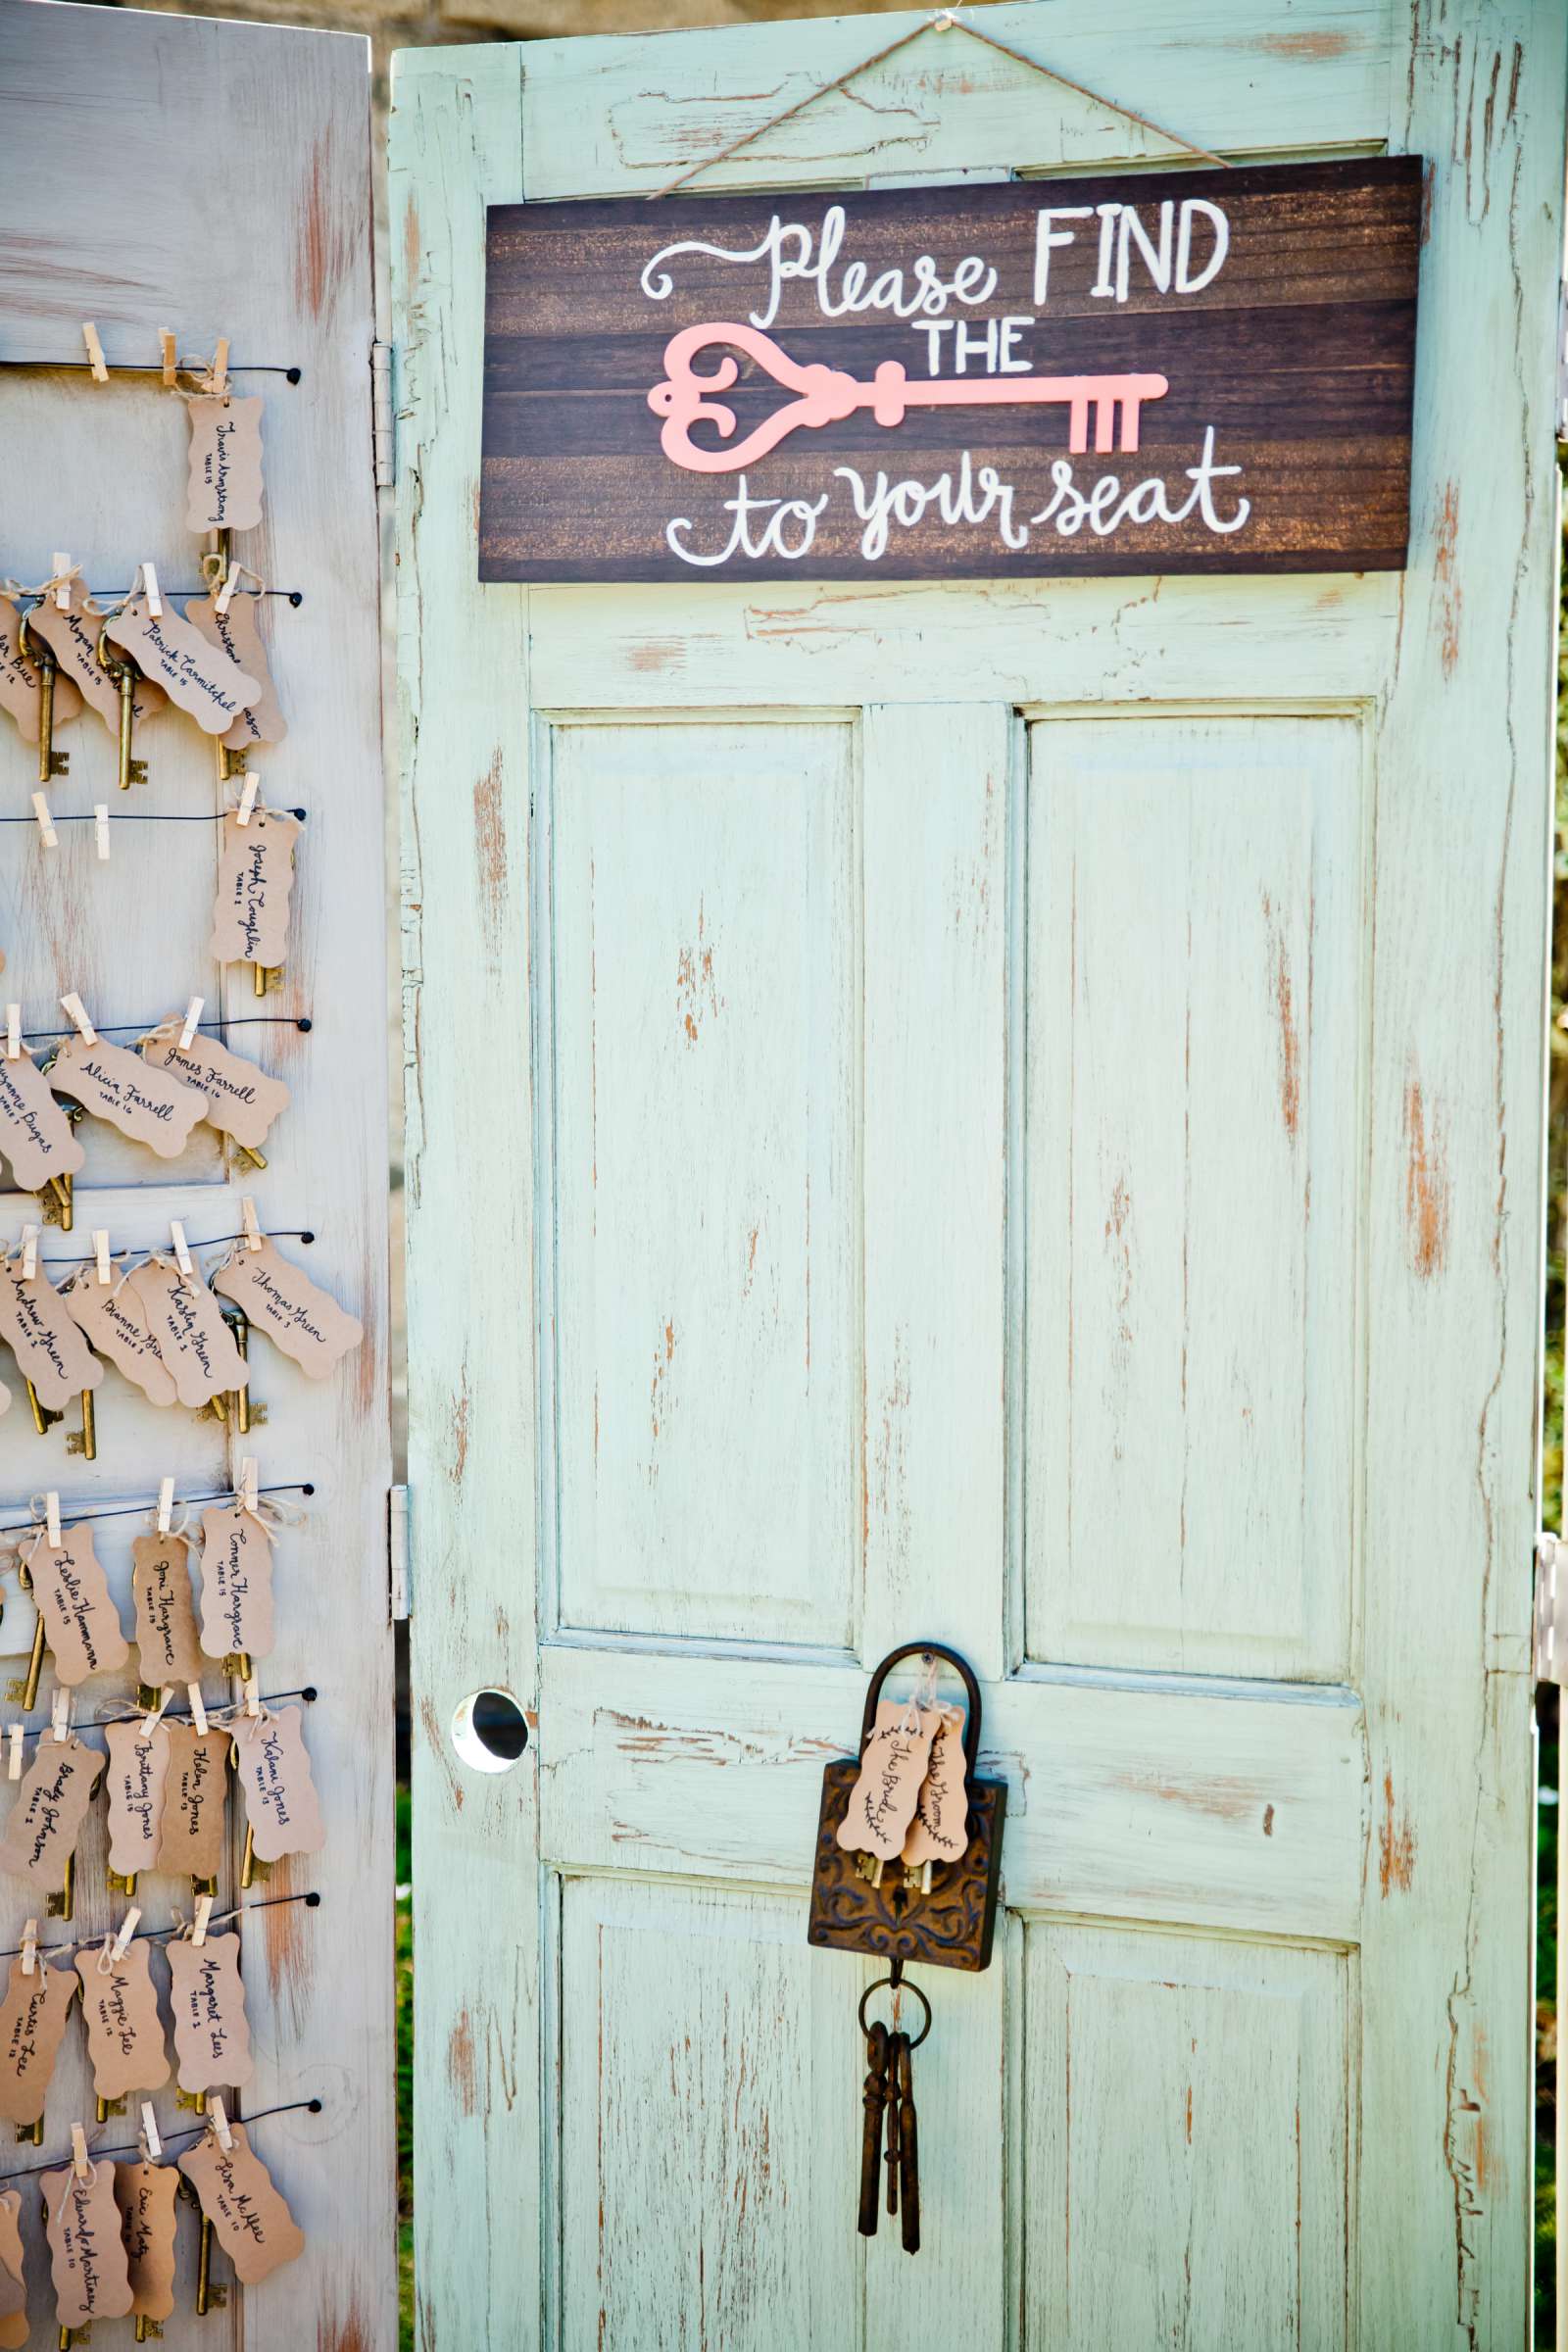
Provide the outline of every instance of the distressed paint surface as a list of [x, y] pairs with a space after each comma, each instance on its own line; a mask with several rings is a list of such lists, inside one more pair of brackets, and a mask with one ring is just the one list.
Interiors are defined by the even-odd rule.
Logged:
[[[414, 1105], [429, 1200], [415, 1210], [419, 1439], [437, 1490], [420, 1532], [423, 1850], [486, 1874], [492, 1899], [456, 1934], [431, 1895], [421, 1928], [421, 2179], [461, 2182], [459, 2227], [424, 2250], [424, 2329], [536, 2341], [721, 2339], [739, 2346], [1018, 2342], [1515, 2346], [1529, 2306], [1529, 1558], [1533, 1512], [1551, 590], [1550, 301], [1560, 230], [1565, 30], [1553, 6], [1296, 9], [1233, 0], [1199, 23], [1114, 0], [1085, 20], [1027, 4], [989, 11], [987, 26], [1227, 152], [1421, 151], [1431, 162], [1412, 568], [1405, 579], [474, 590], [478, 199], [639, 194], [915, 22], [897, 19], [416, 57], [397, 126], [407, 338], [403, 590], [412, 721], [411, 1037], [440, 1036]], [[590, 1343], [558, 1327], [558, 1232], [592, 1218], [562, 1154], [560, 1010], [529, 1000], [523, 869], [533, 856], [534, 991], [583, 962], [582, 893], [556, 895], [564, 757], [587, 826], [611, 827], [628, 772], [659, 776], [670, 818], [635, 867], [677, 864], [686, 921], [662, 938], [615, 1044], [666, 1109], [729, 1018], [715, 907], [735, 926], [730, 808], [696, 852], [681, 805], [718, 754], [736, 801], [789, 734], [844, 740], [854, 1037], [840, 1100], [859, 1250], [849, 1632], [782, 1633], [771, 1588], [733, 1632], [626, 1545], [612, 1609], [569, 1613], [584, 1548], [582, 1379], [532, 1381]], [[956, 1639], [986, 1675], [986, 1760], [1010, 1784], [998, 1963], [975, 1986], [934, 1984], [939, 2023], [916, 2073], [956, 2154], [927, 2217], [938, 2263], [853, 2241], [854, 1970], [794, 1947], [824, 1759], [853, 1745], [865, 1662], [917, 1629]], [[765, 188], [1122, 164], [1159, 151], [1143, 133], [952, 36], [932, 36], [734, 160], [711, 183]], [[640, 1300], [621, 1387], [651, 1430], [656, 1392], [707, 1431], [710, 1476], [659, 1524], [677, 1550], [796, 1506], [799, 1448], [819, 1445], [797, 1391], [782, 1430], [742, 1431], [741, 1458], [787, 1463], [756, 1494], [719, 1447], [738, 1401], [686, 1378], [694, 1314], [722, 1334], [767, 1262], [746, 1220], [662, 1262], [691, 1301]], [[537, 1707], [537, 1742], [499, 1797], [444, 1745], [450, 1701], [500, 1660]], [[495, 1089], [497, 994], [545, 1040], [554, 1092], [526, 1133], [527, 1072]], [[795, 1048], [782, 1033], [741, 1076], [734, 1130], [755, 1137]], [[822, 790], [808, 754], [776, 823], [784, 858]], [[529, 2114], [537, 2064], [539, 2140], [496, 2128], [490, 2079]], [[451, 1213], [478, 1158], [505, 1172], [481, 1219]], [[651, 1174], [646, 1230], [669, 1216], [679, 1139]], [[502, 908], [471, 919], [502, 835]], [[1070, 934], [1075, 866], [1094, 934]], [[633, 1492], [635, 1451], [601, 1472]]]

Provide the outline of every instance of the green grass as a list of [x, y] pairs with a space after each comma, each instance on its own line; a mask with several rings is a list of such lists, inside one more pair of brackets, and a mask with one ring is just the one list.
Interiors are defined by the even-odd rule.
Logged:
[[[401, 1892], [396, 1902], [395, 1946], [399, 2230], [398, 2234], [400, 2352], [414, 2352], [413, 2179], [413, 1932], [411, 1896]], [[409, 1787], [400, 1785], [396, 1796], [396, 1877], [400, 1890], [412, 1884], [411, 1802]]]

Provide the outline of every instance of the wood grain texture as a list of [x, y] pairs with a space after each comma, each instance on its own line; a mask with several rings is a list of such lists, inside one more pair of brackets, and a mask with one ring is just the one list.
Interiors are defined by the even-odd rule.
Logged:
[[[239, 1196], [254, 1194], [263, 1225], [314, 1229], [315, 1245], [282, 1244], [366, 1322], [366, 1344], [326, 1385], [309, 1382], [259, 1339], [252, 1370], [268, 1423], [230, 1454], [216, 1424], [150, 1407], [112, 1371], [98, 1393], [98, 1461], [67, 1458], [61, 1431], [40, 1442], [14, 1409], [0, 1433], [1, 1516], [50, 1482], [70, 1504], [152, 1496], [168, 1472], [185, 1494], [228, 1487], [243, 1449], [256, 1451], [263, 1483], [315, 1482], [307, 1517], [278, 1540], [277, 1638], [263, 1690], [318, 1685], [306, 1734], [329, 1830], [322, 1854], [279, 1869], [256, 1894], [319, 1887], [322, 1906], [270, 1911], [245, 1927], [244, 1976], [258, 2063], [245, 2107], [320, 2096], [324, 2111], [270, 2118], [255, 2135], [308, 2236], [304, 2256], [201, 2323], [193, 2317], [194, 2232], [184, 2232], [172, 2345], [385, 2344], [396, 2329], [391, 2043], [392, 1704], [384, 1523], [387, 1479], [383, 837], [374, 508], [369, 462], [370, 221], [368, 45], [345, 36], [13, 0], [0, 9], [1, 357], [80, 356], [82, 317], [94, 318], [110, 360], [155, 360], [163, 324], [192, 353], [228, 334], [234, 360], [299, 366], [303, 379], [240, 378], [240, 390], [266, 388], [267, 519], [234, 552], [304, 603], [272, 603], [264, 625], [291, 737], [256, 761], [269, 798], [307, 806], [284, 987], [258, 1008], [244, 966], [222, 977], [208, 957], [218, 827], [116, 825], [107, 867], [92, 858], [92, 826], [66, 828], [47, 861], [27, 828], [0, 832], [0, 932], [27, 1028], [56, 1026], [58, 993], [74, 986], [100, 1024], [162, 1018], [200, 992], [209, 1014], [310, 1013], [312, 1032], [237, 1028], [232, 1043], [288, 1083], [294, 1100], [270, 1138], [266, 1172], [231, 1171], [208, 1129], [172, 1164], [93, 1125], [71, 1238], [46, 1235], [45, 1256], [88, 1250], [96, 1224], [131, 1248], [166, 1242], [172, 1214], [196, 1244], [237, 1233]], [[8, 464], [0, 569], [36, 581], [66, 547], [111, 591], [150, 557], [167, 591], [197, 585], [195, 543], [183, 528], [185, 416], [152, 380], [3, 371], [0, 392]], [[50, 795], [57, 813], [111, 808], [194, 814], [216, 808], [212, 749], [185, 718], [167, 712], [144, 729], [150, 782], [121, 804], [111, 736], [88, 714], [60, 735], [72, 766]], [[94, 1826], [78, 1869], [77, 1932], [119, 1921], [124, 1902], [105, 1895], [102, 1827]], [[50, 2100], [45, 2153], [61, 2146], [86, 2092], [74, 2035]], [[127, 1625], [132, 1518], [107, 1522], [99, 1553]], [[24, 809], [36, 763], [8, 725], [0, 738], [6, 808]], [[166, 1924], [189, 1886], [152, 1875], [138, 1893], [150, 1925]], [[103, 199], [108, 154], [156, 214]], [[266, 201], [214, 202], [214, 156]], [[0, 1940], [14, 1943], [25, 1902], [10, 1884], [0, 1890]], [[124, 1675], [83, 1688], [81, 1715], [128, 1693]], [[0, 1200], [0, 1231], [14, 1237], [33, 1202]], [[233, 1836], [220, 1903], [237, 1895]], [[157, 2103], [166, 2135], [177, 2128], [172, 2096]]]

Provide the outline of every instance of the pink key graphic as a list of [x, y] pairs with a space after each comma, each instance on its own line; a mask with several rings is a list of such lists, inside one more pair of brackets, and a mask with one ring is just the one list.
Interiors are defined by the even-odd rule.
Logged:
[[[650, 410], [665, 419], [660, 439], [666, 458], [684, 469], [712, 473], [739, 469], [764, 456], [798, 428], [818, 428], [867, 409], [881, 426], [898, 426], [911, 407], [1058, 403], [1068, 408], [1068, 449], [1074, 455], [1088, 451], [1089, 409], [1094, 408], [1096, 454], [1137, 452], [1141, 405], [1167, 393], [1168, 379], [1158, 373], [908, 379], [901, 362], [880, 362], [869, 384], [820, 363], [798, 366], [768, 334], [737, 322], [709, 322], [683, 328], [670, 339], [663, 354], [667, 375], [647, 394]], [[726, 443], [737, 428], [734, 411], [710, 395], [725, 391], [738, 380], [739, 363], [727, 351], [711, 373], [701, 376], [692, 368], [697, 355], [711, 346], [726, 344], [743, 351], [796, 397], [731, 448], [705, 448], [692, 442], [688, 428], [699, 419], [711, 424]]]

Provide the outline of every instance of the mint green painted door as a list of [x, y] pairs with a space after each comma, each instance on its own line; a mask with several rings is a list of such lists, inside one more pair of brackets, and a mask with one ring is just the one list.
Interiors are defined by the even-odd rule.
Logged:
[[[1410, 570], [1402, 576], [480, 590], [474, 583], [484, 203], [647, 193], [917, 22], [895, 17], [404, 55], [394, 116], [408, 1002], [421, 2327], [426, 2344], [794, 2347], [1519, 2347], [1529, 2311], [1532, 1811], [1529, 1648], [1540, 1294], [1543, 1020], [1555, 541], [1552, 360], [1563, 172], [1564, 21], [1557, 6], [1241, 0], [1206, 9], [991, 7], [985, 28], [1231, 158], [1416, 151], [1429, 160]], [[917, 2262], [854, 2230], [863, 1970], [805, 1945], [805, 1894], [823, 1759], [853, 1744], [867, 1663], [919, 1632], [958, 1644], [985, 1679], [987, 1753], [1011, 1786], [997, 1964], [979, 1981], [929, 1979], [937, 2022], [919, 2063], [926, 2240]], [[1162, 143], [954, 33], [932, 34], [724, 165], [709, 185], [787, 188], [1128, 166]], [[513, 1772], [478, 1774], [451, 1744], [454, 1710], [489, 1683], [519, 1693], [534, 1736]]]

